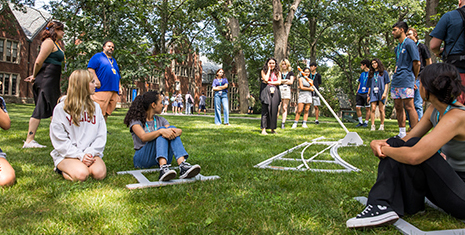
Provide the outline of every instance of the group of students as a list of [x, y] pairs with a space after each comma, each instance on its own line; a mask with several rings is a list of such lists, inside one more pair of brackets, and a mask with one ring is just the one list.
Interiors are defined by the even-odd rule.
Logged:
[[[380, 121], [381, 123], [378, 130], [384, 130], [385, 110], [385, 104], [388, 93], [390, 80], [388, 72], [385, 69], [383, 64], [378, 58], [370, 60], [361, 60], [361, 68], [363, 71], [360, 76], [356, 97], [356, 110], [359, 123], [356, 127], [367, 127], [368, 120], [371, 116], [371, 131], [376, 131], [375, 122], [375, 113], [377, 106], [380, 114]], [[366, 118], [364, 124], [362, 121], [361, 107], [366, 107]]]
[[[267, 135], [266, 129], [271, 129], [272, 134], [276, 134], [277, 121], [280, 110], [282, 106], [282, 119], [281, 128], [285, 129], [285, 123], [287, 118], [289, 103], [291, 99], [291, 87], [294, 82], [295, 78], [290, 62], [286, 59], [282, 60], [278, 66], [275, 58], [269, 58], [266, 62], [261, 71], [260, 100], [262, 104], [261, 123], [262, 134]], [[304, 111], [302, 127], [307, 128], [307, 121], [310, 108], [313, 103], [315, 110], [315, 124], [320, 124], [318, 122], [320, 101], [319, 97], [314, 89], [319, 89], [319, 86], [322, 82], [320, 74], [316, 72], [317, 64], [312, 62], [309, 68], [305, 68], [298, 76], [297, 82], [299, 91], [298, 106], [295, 119], [292, 128], [296, 128], [302, 111]]]

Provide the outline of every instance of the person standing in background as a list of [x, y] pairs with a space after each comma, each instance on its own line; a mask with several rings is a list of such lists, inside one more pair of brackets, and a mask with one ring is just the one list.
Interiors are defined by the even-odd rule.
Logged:
[[114, 52], [115, 47], [113, 41], [108, 40], [103, 43], [103, 51], [96, 54], [91, 58], [89, 62], [87, 67], [93, 76], [96, 81], [96, 88], [95, 93], [92, 97], [93, 100], [97, 102], [100, 106], [104, 117], [106, 122], [108, 116], [113, 112], [116, 107], [118, 96], [120, 91], [121, 83], [120, 78], [121, 80], [120, 70], [116, 61], [112, 56]]
[[55, 107], [61, 94], [60, 85], [62, 62], [66, 61], [64, 52], [58, 42], [64, 37], [64, 25], [59, 22], [53, 21], [47, 24], [46, 28], [42, 33], [42, 42], [38, 56], [34, 64], [33, 70], [33, 74], [25, 79], [25, 81], [33, 83], [33, 89], [35, 108], [29, 121], [29, 125], [27, 137], [22, 148], [45, 148], [46, 146], [38, 143], [34, 138], [41, 120], [52, 116]]

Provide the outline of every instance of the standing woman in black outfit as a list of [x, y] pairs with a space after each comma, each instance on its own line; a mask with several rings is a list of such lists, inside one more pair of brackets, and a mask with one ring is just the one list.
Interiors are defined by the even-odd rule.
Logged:
[[38, 143], [34, 140], [35, 135], [41, 120], [42, 119], [51, 117], [54, 109], [61, 94], [60, 89], [61, 67], [62, 63], [65, 59], [64, 52], [58, 43], [64, 36], [64, 26], [61, 22], [53, 21], [47, 24], [46, 28], [42, 33], [42, 42], [39, 54], [34, 64], [33, 70], [33, 74], [25, 79], [25, 81], [33, 83], [33, 91], [35, 104], [36, 106], [30, 119], [27, 138], [22, 148], [44, 148], [45, 146]]
[[276, 59], [270, 57], [265, 64], [261, 72], [261, 77], [262, 81], [261, 88], [260, 99], [262, 103], [262, 109], [261, 124], [262, 134], [267, 135], [266, 129], [271, 129], [271, 134], [276, 134], [275, 130], [277, 125], [277, 121], [278, 107], [281, 101], [280, 91], [278, 87], [281, 83], [281, 73], [278, 65]]

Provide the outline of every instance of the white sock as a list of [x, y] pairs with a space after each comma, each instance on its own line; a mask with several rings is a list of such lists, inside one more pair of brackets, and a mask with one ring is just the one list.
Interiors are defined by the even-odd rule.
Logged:
[[365, 120], [365, 124], [368, 124], [369, 121], [367, 120]]
[[362, 117], [358, 117], [359, 123], [363, 123], [363, 120], [362, 122], [363, 118]]
[[399, 127], [399, 137], [403, 138], [404, 137], [406, 136], [406, 128], [404, 127]]

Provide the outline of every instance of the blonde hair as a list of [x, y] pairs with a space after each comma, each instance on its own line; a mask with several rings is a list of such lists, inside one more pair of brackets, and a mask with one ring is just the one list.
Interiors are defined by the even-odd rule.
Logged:
[[68, 85], [67, 96], [64, 102], [64, 111], [69, 114], [72, 118], [72, 122], [78, 127], [81, 119], [81, 115], [86, 111], [89, 119], [93, 119], [94, 114], [95, 110], [95, 106], [93, 101], [90, 96], [91, 95], [89, 85], [93, 78], [91, 73], [87, 70], [76, 70], [70, 75]]
[[[282, 73], [283, 72], [290, 72], [292, 69], [290, 62], [286, 59], [284, 59], [280, 62], [279, 67]], [[287, 71], [283, 71], [281, 66], [283, 62], [287, 65]]]

